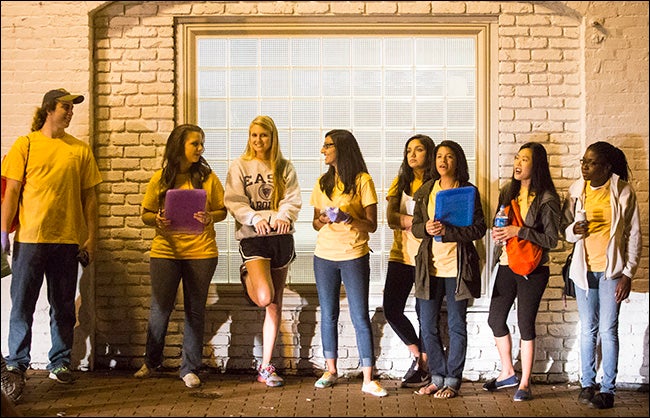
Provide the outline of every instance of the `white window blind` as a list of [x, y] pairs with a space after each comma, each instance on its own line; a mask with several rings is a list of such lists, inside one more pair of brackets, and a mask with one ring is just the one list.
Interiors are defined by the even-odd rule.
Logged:
[[[196, 66], [192, 69], [196, 85], [196, 122], [207, 132], [205, 157], [224, 184], [229, 163], [242, 154], [247, 140], [248, 124], [259, 114], [272, 116], [278, 128], [282, 152], [296, 167], [302, 192], [303, 206], [296, 228], [295, 238], [297, 258], [290, 270], [289, 283], [313, 283], [312, 259], [316, 236], [311, 224], [313, 209], [309, 203], [310, 192], [318, 178], [326, 169], [320, 152], [325, 133], [331, 129], [350, 129], [358, 140], [377, 189], [379, 228], [371, 236], [371, 283], [383, 285], [393, 233], [386, 223], [386, 193], [401, 164], [404, 145], [407, 139], [415, 133], [430, 135], [436, 143], [448, 139], [458, 142], [466, 152], [473, 183], [476, 177], [477, 141], [477, 44], [475, 36], [361, 36], [230, 36], [220, 33], [196, 36]], [[216, 225], [220, 257], [214, 281], [238, 283], [241, 260], [234, 234], [234, 220], [230, 216]]]

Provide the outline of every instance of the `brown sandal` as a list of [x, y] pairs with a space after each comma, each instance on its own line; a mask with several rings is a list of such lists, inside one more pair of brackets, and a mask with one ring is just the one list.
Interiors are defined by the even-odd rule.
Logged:
[[439, 391], [439, 389], [434, 383], [421, 387], [418, 391], [414, 391], [415, 394], [423, 396], [426, 395], [430, 395], [434, 394]]
[[439, 399], [449, 399], [454, 398], [458, 395], [458, 391], [455, 389], [449, 386], [444, 386], [441, 390], [438, 391], [434, 394], [434, 398]]

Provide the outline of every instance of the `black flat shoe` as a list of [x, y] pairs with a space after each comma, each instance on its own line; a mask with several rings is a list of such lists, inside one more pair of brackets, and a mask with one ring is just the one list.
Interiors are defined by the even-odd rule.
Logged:
[[601, 392], [596, 394], [589, 403], [589, 407], [597, 409], [608, 409], [613, 408], [614, 404], [614, 395], [610, 393], [605, 393]]

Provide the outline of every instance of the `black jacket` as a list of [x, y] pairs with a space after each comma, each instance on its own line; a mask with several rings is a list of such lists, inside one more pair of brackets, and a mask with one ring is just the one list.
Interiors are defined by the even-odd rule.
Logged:
[[[476, 193], [473, 214], [473, 220], [472, 225], [465, 227], [458, 227], [451, 225], [445, 225], [445, 234], [442, 238], [442, 242], [457, 242], [457, 267], [458, 272], [455, 299], [460, 300], [472, 298], [479, 298], [481, 294], [480, 258], [473, 241], [480, 239], [485, 235], [487, 229], [478, 190], [475, 186], [466, 181], [461, 187], [469, 186], [474, 187]], [[431, 288], [429, 268], [429, 262], [432, 258], [432, 243], [433, 237], [426, 232], [425, 225], [429, 219], [427, 206], [429, 201], [429, 196], [436, 180], [429, 180], [420, 187], [414, 195], [415, 207], [413, 218], [412, 231], [415, 237], [422, 239], [416, 258], [415, 279], [415, 296], [422, 299], [431, 299]]]

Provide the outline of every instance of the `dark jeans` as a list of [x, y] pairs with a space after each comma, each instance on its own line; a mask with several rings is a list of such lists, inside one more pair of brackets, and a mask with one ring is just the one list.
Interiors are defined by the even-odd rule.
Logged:
[[[456, 278], [430, 277], [432, 288], [432, 300], [419, 299], [421, 320], [422, 338], [427, 355], [429, 371], [433, 382], [439, 389], [446, 385], [458, 390], [461, 384], [466, 357], [467, 345], [467, 327], [466, 316], [468, 300], [455, 301]], [[446, 299], [449, 340], [449, 345], [445, 354], [440, 334], [439, 325], [439, 319], [444, 297]]]
[[185, 318], [183, 332], [183, 345], [180, 375], [182, 377], [191, 372], [196, 374], [202, 366], [202, 358], [205, 311], [209, 286], [218, 262], [218, 257], [208, 259], [184, 260], [157, 258], [151, 258], [150, 265], [152, 291], [150, 316], [148, 326], [146, 348], [145, 363], [150, 369], [162, 365], [164, 344], [169, 322], [170, 316], [174, 308], [178, 286], [182, 278]]
[[383, 295], [383, 307], [386, 320], [393, 330], [405, 345], [416, 345], [419, 347], [421, 352], [425, 352], [420, 341], [419, 335], [420, 327], [419, 299], [415, 299], [415, 309], [418, 320], [418, 333], [408, 317], [404, 313], [405, 307], [414, 284], [415, 276], [415, 267], [410, 265], [392, 261], [388, 261], [386, 280]]
[[33, 317], [44, 277], [47, 283], [47, 295], [50, 306], [50, 329], [52, 346], [48, 354], [49, 363], [47, 369], [52, 370], [64, 365], [69, 366], [72, 348], [76, 318], [75, 299], [78, 275], [78, 263], [76, 259], [78, 244], [38, 244], [15, 242], [13, 249], [12, 279], [10, 289], [12, 304], [10, 319], [8, 344], [9, 355], [6, 359], [8, 365], [25, 370], [29, 367], [31, 360], [32, 327]]

